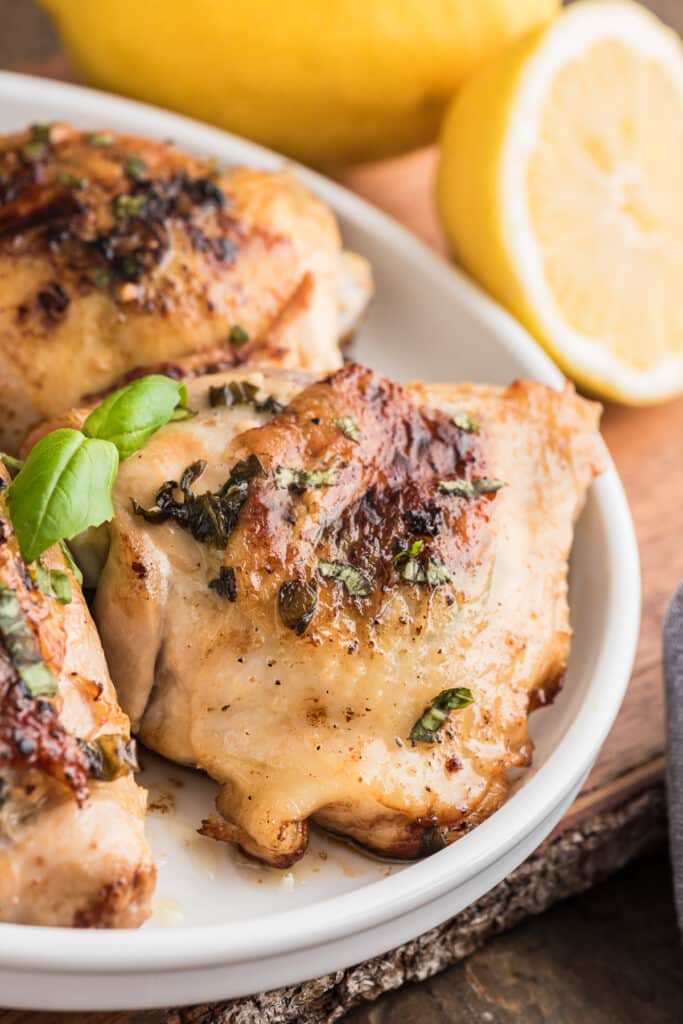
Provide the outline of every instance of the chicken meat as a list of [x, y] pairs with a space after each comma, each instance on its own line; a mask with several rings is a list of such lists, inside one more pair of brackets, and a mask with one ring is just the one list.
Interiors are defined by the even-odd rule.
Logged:
[[0, 139], [0, 439], [0, 449], [14, 452], [30, 426], [79, 402], [87, 394], [100, 394], [150, 364], [174, 372], [174, 361], [193, 355], [195, 367], [230, 366], [256, 360], [321, 372], [341, 366], [340, 342], [351, 332], [371, 293], [370, 267], [362, 257], [343, 251], [335, 216], [292, 173], [223, 167], [182, 153], [167, 144], [105, 132], [84, 132], [56, 122]]
[[[135, 759], [128, 719], [118, 705], [97, 633], [79, 587], [59, 548], [50, 549], [37, 564], [26, 565], [20, 555], [6, 507], [0, 492], [0, 921], [36, 925], [88, 927], [137, 927], [148, 917], [156, 873], [144, 831], [146, 796], [130, 774]], [[0, 465], [0, 489], [5, 489], [9, 479]]]
[[563, 678], [570, 641], [566, 578], [574, 523], [603, 458], [597, 403], [521, 380], [509, 386], [398, 384], [354, 363], [321, 380], [286, 371], [231, 371], [192, 380], [188, 391], [195, 418], [163, 427], [138, 453], [123, 463], [115, 487], [115, 516], [95, 601], [96, 618], [119, 697], [143, 743], [176, 762], [201, 768], [220, 784], [216, 813], [202, 823], [203, 833], [233, 843], [270, 865], [288, 866], [306, 851], [309, 818], [381, 854], [411, 859], [453, 841], [492, 813], [508, 795], [508, 769], [529, 765], [533, 751], [527, 726], [529, 711], [551, 701]]

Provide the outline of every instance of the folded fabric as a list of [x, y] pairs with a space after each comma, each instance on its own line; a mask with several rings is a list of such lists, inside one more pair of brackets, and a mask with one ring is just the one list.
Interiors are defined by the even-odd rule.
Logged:
[[683, 930], [683, 583], [672, 598], [664, 624], [664, 664], [667, 704], [667, 742], [668, 746], [667, 775], [670, 843], [675, 895], [679, 924]]

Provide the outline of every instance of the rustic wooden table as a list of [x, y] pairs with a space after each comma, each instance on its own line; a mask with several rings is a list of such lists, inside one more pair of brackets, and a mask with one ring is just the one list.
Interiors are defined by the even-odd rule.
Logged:
[[[76, 1015], [31, 1014], [0, 1010], [0, 1024], [160, 1024], [165, 1021], [229, 1024], [299, 1024], [337, 1019], [343, 1008], [417, 978], [424, 978], [472, 953], [467, 960], [418, 985], [408, 984], [373, 1005], [351, 1011], [348, 1024], [382, 1024], [389, 1021], [469, 1024], [473, 1022], [547, 1024], [660, 1024], [682, 1020], [683, 968], [670, 893], [670, 873], [664, 849], [663, 786], [664, 747], [660, 631], [665, 603], [683, 575], [683, 555], [678, 541], [683, 459], [683, 399], [653, 410], [605, 409], [604, 432], [630, 498], [639, 539], [643, 570], [643, 625], [633, 678], [622, 712], [583, 791], [551, 839], [511, 879], [432, 938], [310, 989], [289, 992], [283, 1002], [253, 1001], [240, 1007], [202, 1008], [169, 1017], [162, 1012]], [[355, 169], [339, 176], [344, 183], [382, 207], [445, 255], [446, 249], [430, 199], [434, 152], [424, 151], [388, 163]], [[70, 73], [47, 21], [31, 0], [0, 0], [0, 65], [63, 78]], [[631, 865], [615, 877], [494, 939], [497, 933], [610, 875], [648, 849], [660, 851]], [[649, 5], [683, 32], [683, 0], [652, 0]]]

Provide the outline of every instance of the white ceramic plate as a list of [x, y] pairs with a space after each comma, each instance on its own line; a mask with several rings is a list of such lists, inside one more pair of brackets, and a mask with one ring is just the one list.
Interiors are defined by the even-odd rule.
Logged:
[[[453, 846], [417, 864], [401, 865], [378, 861], [317, 833], [308, 854], [293, 870], [283, 873], [254, 866], [236, 853], [195, 834], [196, 825], [212, 805], [214, 786], [208, 780], [145, 754], [143, 782], [151, 787], [149, 831], [160, 871], [153, 919], [138, 932], [93, 932], [0, 925], [0, 1005], [41, 1009], [120, 1009], [179, 1004], [244, 995], [311, 978], [379, 954], [427, 930], [477, 899], [521, 862], [550, 831], [580, 787], [618, 711], [630, 673], [639, 626], [639, 565], [632, 523], [617, 474], [611, 466], [594, 487], [577, 531], [571, 569], [571, 607], [575, 634], [566, 687], [554, 706], [532, 716], [535, 765], [516, 782], [512, 797], [492, 817]], [[301, 174], [338, 215], [347, 244], [372, 260], [377, 293], [355, 349], [357, 358], [396, 378], [467, 379], [504, 384], [521, 375], [559, 386], [562, 375], [515, 321], [396, 223], [331, 182], [302, 169]], [[62, 119], [80, 125], [172, 139], [183, 149], [262, 167], [281, 166], [282, 158], [207, 126], [139, 104], [71, 86], [9, 74], [0, 74], [0, 132], [18, 129], [29, 122]]]

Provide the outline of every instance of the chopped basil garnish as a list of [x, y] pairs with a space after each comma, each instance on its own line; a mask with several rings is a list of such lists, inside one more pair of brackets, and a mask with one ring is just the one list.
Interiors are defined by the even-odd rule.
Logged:
[[462, 412], [452, 417], [452, 422], [457, 428], [466, 433], [476, 432], [480, 427], [480, 422], [473, 420], [467, 412]]
[[226, 384], [209, 387], [209, 402], [212, 407], [222, 406], [231, 407], [242, 404], [251, 404], [257, 412], [267, 412], [275, 415], [283, 411], [285, 407], [271, 395], [266, 395], [255, 385], [247, 381], [232, 381]]
[[138, 769], [135, 740], [119, 734], [102, 735], [91, 741], [78, 740], [79, 746], [88, 759], [90, 774], [93, 778], [100, 781], [113, 781]]
[[283, 583], [279, 590], [278, 602], [280, 616], [285, 626], [291, 629], [298, 635], [302, 635], [313, 618], [317, 604], [318, 596], [318, 587], [316, 581], [307, 582], [303, 580], [291, 580]]
[[145, 162], [138, 154], [131, 154], [127, 159], [125, 163], [125, 172], [130, 179], [136, 182], [140, 182], [146, 180], [147, 176], [147, 170]]
[[60, 171], [57, 177], [58, 183], [62, 186], [68, 188], [72, 188], [76, 190], [81, 190], [85, 188], [86, 180], [67, 171]]
[[114, 140], [112, 134], [105, 132], [95, 133], [90, 135], [87, 140], [88, 144], [94, 147], [108, 147], [113, 145]]
[[372, 592], [372, 585], [369, 579], [361, 572], [349, 564], [335, 561], [320, 560], [318, 570], [323, 578], [335, 580], [342, 584], [350, 595], [356, 597], [368, 597]]
[[0, 582], [0, 636], [14, 668], [28, 694], [34, 698], [44, 697], [53, 698], [57, 693], [57, 686], [55, 678], [42, 657], [38, 640], [32, 629], [22, 608], [18, 595], [7, 585]]
[[225, 566], [221, 566], [218, 577], [214, 578], [209, 583], [209, 588], [215, 591], [218, 596], [232, 602], [236, 601], [237, 595], [236, 575], [234, 567]]
[[114, 204], [114, 208], [115, 216], [120, 219], [131, 219], [139, 217], [142, 212], [147, 197], [143, 194], [134, 195], [123, 193], [116, 197]]
[[469, 688], [459, 687], [442, 690], [418, 719], [410, 732], [410, 739], [415, 742], [434, 743], [440, 742], [438, 732], [446, 722], [450, 711], [464, 709], [473, 703], [473, 695]]
[[89, 272], [90, 279], [97, 288], [105, 288], [111, 283], [112, 275], [110, 271], [104, 267], [94, 267]]
[[180, 481], [181, 501], [174, 497], [179, 485], [174, 481], [166, 481], [157, 492], [154, 506], [146, 509], [133, 499], [133, 510], [148, 522], [156, 524], [171, 520], [190, 533], [197, 541], [209, 544], [220, 549], [225, 549], [232, 532], [236, 527], [240, 511], [247, 499], [250, 480], [262, 474], [263, 470], [257, 457], [253, 455], [246, 460], [242, 460], [234, 466], [228, 479], [217, 492], [194, 493], [192, 486], [205, 470], [207, 464], [200, 460], [187, 467]]
[[464, 479], [442, 480], [438, 481], [438, 492], [462, 497], [473, 498], [483, 494], [493, 493], [506, 486], [505, 481], [485, 477], [472, 481]]
[[34, 574], [36, 585], [46, 596], [54, 598], [63, 604], [69, 604], [72, 600], [71, 582], [67, 573], [61, 571], [48, 569], [39, 562], [35, 566]]
[[58, 542], [63, 556], [66, 563], [79, 584], [82, 586], [83, 582], [83, 576], [80, 569], [74, 560], [70, 550], [64, 540]]
[[232, 344], [237, 347], [240, 347], [246, 344], [250, 339], [250, 335], [248, 331], [239, 324], [236, 324], [231, 327], [229, 334], [229, 339]]
[[355, 442], [360, 442], [362, 438], [362, 435], [354, 419], [350, 416], [343, 416], [334, 420], [335, 424], [344, 435]]
[[408, 548], [398, 551], [393, 557], [393, 565], [398, 570], [402, 564], [408, 560], [415, 558], [419, 555], [424, 545], [424, 539], [415, 540]]
[[22, 157], [29, 162], [32, 162], [40, 159], [46, 155], [47, 149], [51, 141], [51, 123], [43, 123], [41, 124], [33, 124], [30, 128], [30, 140], [21, 146], [20, 151]]
[[275, 470], [275, 484], [278, 489], [286, 489], [298, 491], [321, 488], [335, 485], [339, 483], [341, 476], [341, 469], [334, 467], [320, 468], [311, 470], [297, 469], [279, 466]]
[[393, 556], [393, 565], [398, 575], [408, 582], [422, 584], [434, 587], [454, 581], [452, 575], [444, 564], [433, 558], [424, 556], [422, 552], [424, 540], [420, 539], [413, 542], [409, 548], [400, 551]]

